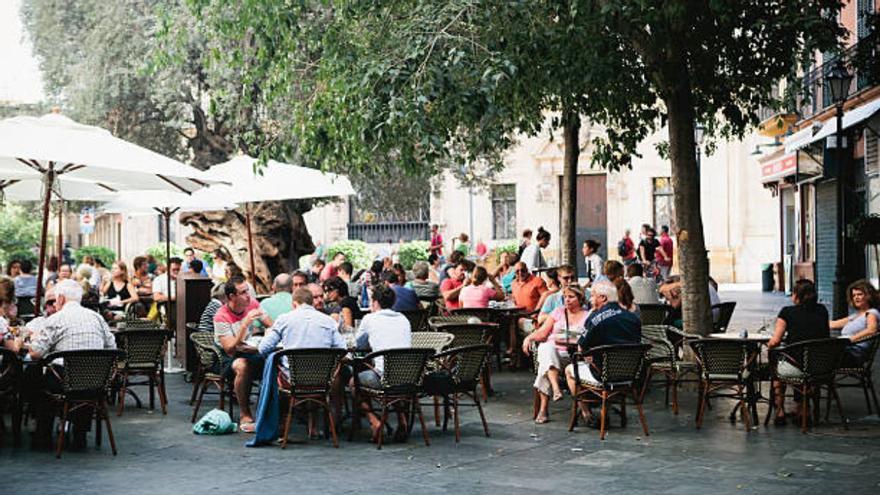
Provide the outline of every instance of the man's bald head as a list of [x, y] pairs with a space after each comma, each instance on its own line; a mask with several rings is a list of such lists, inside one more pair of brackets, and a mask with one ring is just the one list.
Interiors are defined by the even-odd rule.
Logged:
[[284, 292], [292, 292], [293, 288], [293, 281], [291, 275], [284, 273], [282, 273], [275, 277], [273, 284], [273, 290], [275, 293]]

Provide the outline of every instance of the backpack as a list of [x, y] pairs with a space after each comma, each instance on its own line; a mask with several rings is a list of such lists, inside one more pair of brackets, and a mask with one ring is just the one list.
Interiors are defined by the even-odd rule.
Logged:
[[621, 239], [618, 243], [617, 247], [618, 253], [618, 255], [622, 258], [624, 258], [630, 254], [630, 250], [628, 249], [626, 244], [625, 239]]

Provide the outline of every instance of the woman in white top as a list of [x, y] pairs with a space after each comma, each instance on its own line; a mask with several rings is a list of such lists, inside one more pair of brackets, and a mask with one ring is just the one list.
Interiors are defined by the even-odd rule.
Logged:
[[215, 283], [224, 282], [227, 280], [226, 268], [227, 262], [226, 258], [222, 250], [216, 248], [212, 253], [212, 259], [213, 263], [211, 268], [210, 275], [212, 279]]
[[869, 343], [860, 341], [877, 333], [880, 322], [880, 295], [870, 282], [866, 280], [858, 280], [850, 285], [847, 290], [847, 296], [849, 303], [856, 311], [852, 315], [830, 322], [830, 329], [841, 329], [841, 336], [849, 338], [853, 343], [847, 347], [842, 363], [842, 367], [860, 367], [867, 357], [867, 352], [869, 348]]
[[582, 253], [584, 257], [586, 272], [586, 276], [587, 280], [586, 285], [588, 287], [602, 275], [603, 263], [602, 258], [598, 255], [598, 251], [601, 245], [597, 240], [589, 239], [584, 241], [582, 248]]
[[536, 242], [529, 245], [522, 251], [521, 259], [526, 265], [529, 271], [533, 272], [539, 269], [546, 268], [547, 264], [544, 259], [541, 250], [542, 249], [548, 246], [550, 239], [550, 233], [543, 229], [543, 227], [539, 227], [536, 237]]

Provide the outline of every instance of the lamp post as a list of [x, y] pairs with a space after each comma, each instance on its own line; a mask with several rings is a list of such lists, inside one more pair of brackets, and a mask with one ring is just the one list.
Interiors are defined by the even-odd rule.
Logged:
[[699, 173], [701, 165], [701, 148], [703, 141], [705, 133], [705, 128], [701, 123], [696, 123], [694, 131], [696, 151], [696, 162], [698, 173]]
[[835, 279], [833, 283], [834, 298], [833, 303], [833, 313], [835, 318], [840, 318], [846, 315], [847, 310], [845, 292], [846, 283], [845, 268], [845, 216], [844, 158], [845, 138], [843, 134], [843, 108], [848, 96], [853, 76], [846, 67], [841, 58], [837, 62], [825, 76], [825, 89], [829, 92], [831, 101], [836, 105], [836, 130], [834, 138], [836, 167], [837, 220]]

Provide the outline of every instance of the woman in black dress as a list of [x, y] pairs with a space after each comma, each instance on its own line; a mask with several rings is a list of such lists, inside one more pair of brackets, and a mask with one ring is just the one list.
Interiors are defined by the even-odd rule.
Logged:
[[109, 306], [112, 308], [121, 308], [131, 303], [135, 303], [139, 300], [137, 291], [129, 278], [126, 262], [120, 260], [113, 263], [112, 267], [110, 280], [106, 281], [102, 286], [100, 290], [101, 295], [109, 300]]

